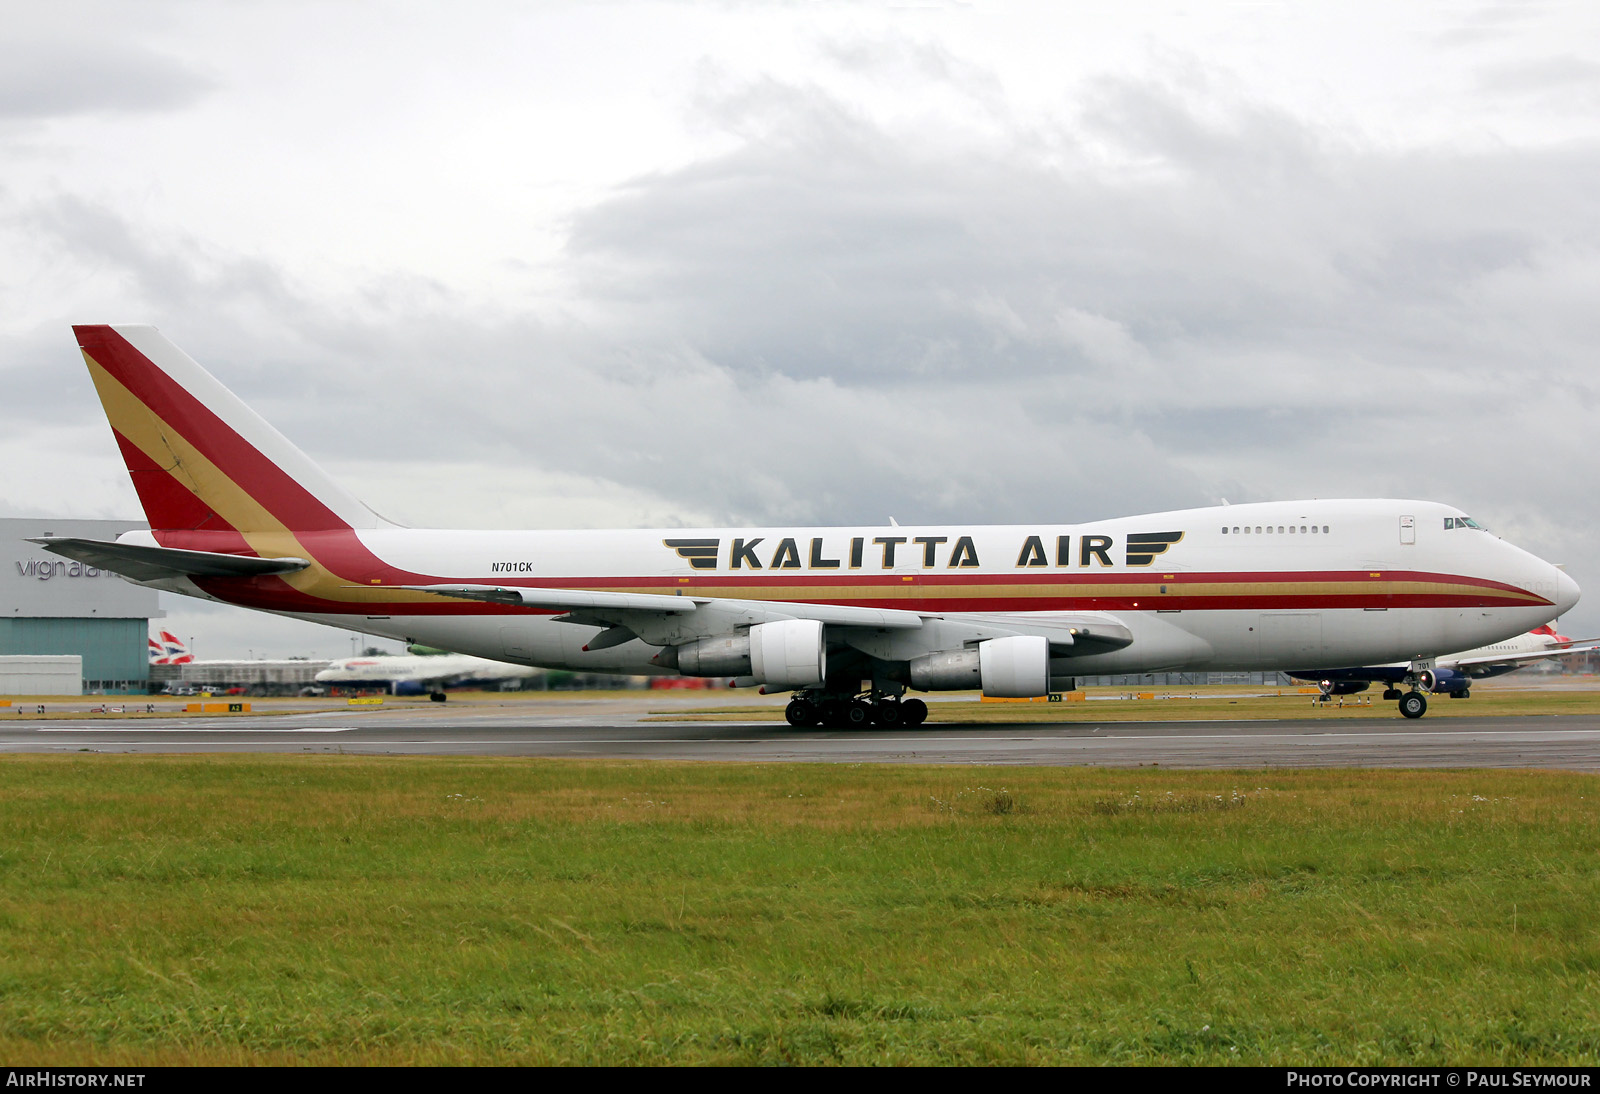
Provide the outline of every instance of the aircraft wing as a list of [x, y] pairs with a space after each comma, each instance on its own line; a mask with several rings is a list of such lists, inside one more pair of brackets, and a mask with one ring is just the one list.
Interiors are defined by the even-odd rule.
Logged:
[[[536, 608], [559, 609], [604, 623], [619, 622], [618, 613], [633, 612], [677, 614], [693, 612], [711, 605], [750, 614], [752, 623], [794, 618], [809, 618], [833, 625], [915, 629], [923, 626], [921, 613], [849, 606], [649, 594], [617, 593], [581, 590], [463, 585], [432, 585], [428, 586], [399, 586], [406, 589], [459, 598]], [[590, 622], [587, 618], [572, 621]]]
[[[608, 628], [608, 635], [590, 643], [585, 649], [598, 649], [637, 637], [653, 645], [667, 645], [692, 638], [731, 633], [741, 627], [784, 620], [805, 619], [856, 634], [910, 632], [937, 627], [941, 636], [935, 648], [959, 647], [992, 638], [1030, 635], [1046, 637], [1052, 657], [1080, 656], [1123, 648], [1133, 643], [1132, 633], [1113, 616], [1103, 613], [1052, 614], [1035, 618], [951, 615], [845, 605], [579, 590], [478, 585], [427, 585], [398, 587], [457, 598], [565, 612], [557, 620]], [[852, 638], [851, 645], [868, 648]]]
[[582, 590], [444, 584], [440, 585], [406, 585], [394, 587], [412, 591], [431, 593], [448, 597], [514, 606], [575, 610], [589, 610], [605, 612], [638, 611], [672, 613], [693, 612], [704, 599], [653, 594], [618, 593]]
[[138, 545], [67, 537], [47, 537], [27, 540], [55, 554], [138, 581], [148, 581], [187, 577], [251, 577], [291, 573], [306, 569], [312, 564], [307, 559], [292, 557], [269, 559], [259, 557]]

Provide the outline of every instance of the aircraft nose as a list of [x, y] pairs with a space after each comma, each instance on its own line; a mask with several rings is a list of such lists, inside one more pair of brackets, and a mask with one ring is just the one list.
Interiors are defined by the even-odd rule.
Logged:
[[1557, 589], [1555, 599], [1558, 609], [1558, 614], [1564, 614], [1577, 604], [1581, 595], [1581, 591], [1575, 581], [1563, 570], [1557, 570]]

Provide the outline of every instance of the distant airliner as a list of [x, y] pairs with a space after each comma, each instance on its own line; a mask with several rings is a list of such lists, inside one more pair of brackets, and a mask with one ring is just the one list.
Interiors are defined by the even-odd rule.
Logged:
[[[1473, 681], [1508, 673], [1529, 663], [1549, 659], [1560, 654], [1586, 652], [1600, 648], [1600, 644], [1576, 644], [1576, 640], [1557, 634], [1553, 626], [1542, 626], [1522, 635], [1471, 650], [1441, 656], [1435, 659], [1435, 666], [1418, 674], [1417, 685], [1421, 692], [1449, 694], [1452, 698], [1468, 698]], [[1399, 700], [1404, 705], [1415, 700], [1401, 694], [1397, 685], [1407, 682], [1410, 666], [1402, 661], [1386, 665], [1322, 670], [1290, 670], [1288, 676], [1316, 682], [1325, 695], [1343, 695], [1363, 692], [1375, 681], [1387, 684], [1383, 698]]]
[[405, 655], [349, 658], [334, 661], [325, 669], [317, 673], [315, 678], [318, 683], [368, 684], [387, 683], [396, 694], [415, 694], [428, 693], [436, 700], [444, 700], [444, 685], [467, 682], [486, 683], [510, 679], [523, 679], [539, 675], [545, 670], [460, 654], [439, 654], [426, 656]]
[[[1234, 505], [1063, 525], [681, 529], [609, 531], [449, 531], [404, 528], [369, 509], [153, 327], [101, 325], [74, 330], [152, 529], [109, 541], [38, 540], [48, 549], [153, 587], [515, 663], [581, 671], [727, 676], [794, 694], [786, 715], [796, 725], [916, 724], [928, 710], [906, 690], [972, 689], [1000, 697], [1043, 696], [1081, 675], [1403, 663], [1414, 686], [1441, 653], [1501, 641], [1554, 618], [1578, 602], [1578, 585], [1560, 570], [1489, 533], [1454, 507], [1419, 500], [1315, 500]], [[1421, 691], [1403, 713], [1419, 717], [1426, 705]], [[759, 423], [749, 424], [749, 450], [760, 449]]]

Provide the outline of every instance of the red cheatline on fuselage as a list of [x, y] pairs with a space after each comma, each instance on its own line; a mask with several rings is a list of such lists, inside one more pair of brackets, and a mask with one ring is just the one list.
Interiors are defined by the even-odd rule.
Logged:
[[[1122, 574], [1086, 575], [918, 575], [918, 584], [906, 584], [900, 575], [843, 575], [805, 579], [774, 575], [770, 580], [660, 577], [573, 577], [500, 581], [431, 577], [419, 581], [408, 571], [388, 571], [381, 580], [398, 584], [494, 584], [510, 587], [652, 591], [670, 588], [695, 596], [853, 605], [929, 612], [1170, 610], [1258, 610], [1469, 607], [1490, 606], [1525, 607], [1550, 601], [1504, 583], [1466, 576], [1419, 572], [1392, 572], [1377, 580], [1365, 572], [1274, 572], [1185, 574], [1180, 578]], [[349, 613], [352, 603], [307, 596], [277, 578], [201, 580], [202, 588], [247, 606], [307, 612]], [[464, 601], [408, 601], [362, 601], [360, 610], [370, 613], [446, 615], [526, 614], [530, 609]], [[1381, 585], [1387, 590], [1307, 591], [1297, 585]], [[1184, 594], [1184, 585], [1231, 585], [1237, 592]], [[1020, 585], [1049, 591], [1006, 594], [1007, 587]], [[1096, 591], [1111, 584], [1122, 589]]]

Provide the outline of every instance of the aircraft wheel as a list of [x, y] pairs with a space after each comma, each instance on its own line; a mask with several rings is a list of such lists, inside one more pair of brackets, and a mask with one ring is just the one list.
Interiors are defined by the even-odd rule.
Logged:
[[902, 721], [902, 704], [897, 700], [890, 698], [880, 699], [874, 706], [873, 715], [876, 723], [883, 726], [896, 726]]
[[926, 719], [928, 712], [927, 704], [921, 699], [915, 698], [903, 701], [899, 704], [901, 724], [912, 727], [922, 724]]
[[1396, 701], [1402, 698], [1403, 693], [1397, 688], [1390, 687], [1385, 689], [1382, 695], [1382, 699], [1389, 701]]
[[446, 701], [447, 699], [446, 693], [442, 691], [435, 691], [430, 693], [430, 701], [441, 703]]
[[873, 721], [873, 712], [871, 704], [863, 700], [851, 701], [845, 711], [846, 724], [850, 729], [861, 729], [870, 726]]
[[1454, 699], [1466, 699], [1470, 697], [1470, 689], [1461, 689], [1449, 693], [1450, 697]]
[[1425, 713], [1427, 706], [1427, 699], [1421, 692], [1413, 691], [1406, 694], [1400, 699], [1399, 708], [1403, 716], [1409, 719], [1421, 718]]
[[789, 725], [796, 727], [807, 727], [815, 723], [815, 711], [813, 705], [809, 701], [798, 699], [792, 699], [785, 708], [785, 717]]
[[817, 724], [832, 728], [839, 728], [845, 726], [847, 716], [846, 703], [842, 700], [834, 698], [824, 700], [817, 704], [819, 713]]

